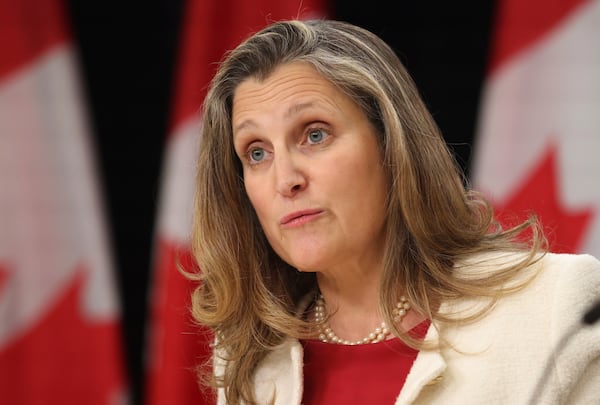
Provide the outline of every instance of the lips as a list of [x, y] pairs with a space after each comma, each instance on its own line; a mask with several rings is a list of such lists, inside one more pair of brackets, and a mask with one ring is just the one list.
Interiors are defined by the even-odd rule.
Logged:
[[294, 212], [289, 214], [285, 216], [281, 219], [280, 224], [288, 227], [301, 225], [311, 221], [319, 216], [323, 211], [319, 209], [308, 209]]

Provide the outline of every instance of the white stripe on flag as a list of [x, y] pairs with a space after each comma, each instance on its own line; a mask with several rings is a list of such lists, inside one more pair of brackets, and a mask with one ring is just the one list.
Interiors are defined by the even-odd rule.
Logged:
[[505, 201], [520, 184], [524, 177], [541, 158], [550, 143], [557, 146], [560, 195], [560, 203], [571, 210], [593, 206], [595, 213], [581, 250], [600, 257], [600, 188], [598, 178], [600, 171], [600, 67], [600, 2], [592, 1], [578, 9], [532, 47], [502, 66], [488, 79], [484, 93], [473, 171], [474, 186], [488, 193], [497, 201]]

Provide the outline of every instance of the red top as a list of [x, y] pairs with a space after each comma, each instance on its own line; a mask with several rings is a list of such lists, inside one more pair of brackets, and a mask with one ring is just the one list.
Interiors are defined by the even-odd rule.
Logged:
[[[330, 405], [341, 404], [347, 405], [356, 404], [394, 404], [417, 355], [418, 351], [407, 346], [398, 337], [383, 342], [351, 346], [326, 343], [316, 340], [303, 340], [304, 354], [304, 380], [303, 405], [326, 404]], [[411, 330], [411, 336], [423, 340], [431, 322], [427, 319]]]

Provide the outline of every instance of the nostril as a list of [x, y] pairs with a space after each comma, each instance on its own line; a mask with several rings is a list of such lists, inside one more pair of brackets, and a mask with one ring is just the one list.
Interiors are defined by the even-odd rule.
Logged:
[[298, 191], [300, 189], [300, 185], [298, 184], [294, 185], [291, 189], [293, 191]]

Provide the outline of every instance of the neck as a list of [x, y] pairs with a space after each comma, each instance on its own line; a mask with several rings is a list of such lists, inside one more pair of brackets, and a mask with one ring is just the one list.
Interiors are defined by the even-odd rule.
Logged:
[[378, 299], [381, 279], [381, 270], [377, 268], [367, 271], [360, 268], [347, 267], [343, 270], [322, 272], [317, 272], [316, 277], [319, 289], [327, 301], [333, 305], [341, 307], [347, 306], [352, 307], [360, 307], [364, 308], [373, 303], [376, 308]]
[[379, 277], [354, 277], [347, 275], [341, 281], [319, 273], [317, 279], [320, 291], [326, 304], [326, 310], [327, 322], [336, 335], [343, 339], [354, 341], [364, 338], [384, 321], [379, 309]]

